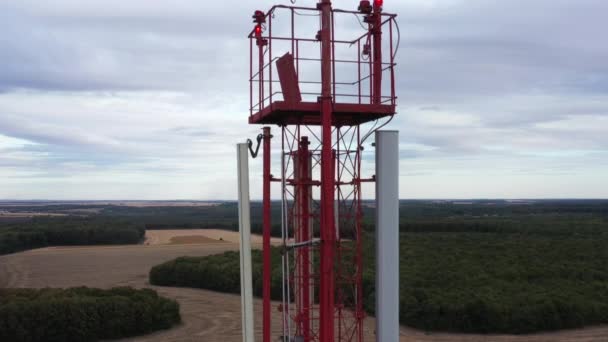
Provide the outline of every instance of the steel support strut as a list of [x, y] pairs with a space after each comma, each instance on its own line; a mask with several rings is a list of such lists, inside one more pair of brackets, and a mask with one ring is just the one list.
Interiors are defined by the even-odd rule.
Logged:
[[373, 104], [382, 104], [382, 24], [381, 7], [374, 4], [373, 23], [372, 31], [373, 41]]
[[259, 80], [259, 87], [258, 91], [259, 99], [258, 109], [261, 110], [264, 106], [264, 98], [265, 94], [264, 92], [265, 88], [264, 81], [264, 53], [265, 39], [259, 36], [256, 43], [258, 47], [258, 62], [259, 72], [258, 76]]
[[321, 75], [322, 81], [321, 108], [322, 138], [321, 169], [321, 249], [320, 301], [320, 342], [334, 342], [334, 253], [336, 244], [334, 226], [335, 222], [334, 211], [334, 183], [332, 143], [332, 104], [331, 53], [332, 49], [331, 42], [331, 0], [322, 0], [319, 5], [321, 10]]
[[263, 276], [263, 342], [271, 342], [270, 330], [271, 328], [271, 304], [270, 300], [271, 286], [271, 253], [270, 249], [271, 231], [271, 211], [270, 188], [271, 177], [270, 170], [271, 161], [270, 154], [270, 146], [271, 134], [270, 127], [264, 127], [263, 130]]
[[[298, 224], [298, 228], [296, 234], [296, 243], [312, 243], [313, 236], [310, 224], [311, 188], [311, 156], [309, 150], [309, 142], [308, 138], [303, 136], [299, 144], [297, 158], [298, 162], [295, 165], [297, 170], [296, 174], [298, 190], [296, 192], [297, 196]], [[305, 342], [311, 341], [311, 316], [312, 298], [311, 294], [313, 285], [311, 281], [311, 271], [312, 265], [310, 261], [310, 246], [305, 246], [298, 249], [298, 258], [297, 262], [298, 266], [298, 289], [297, 293], [298, 307], [298, 329]]]

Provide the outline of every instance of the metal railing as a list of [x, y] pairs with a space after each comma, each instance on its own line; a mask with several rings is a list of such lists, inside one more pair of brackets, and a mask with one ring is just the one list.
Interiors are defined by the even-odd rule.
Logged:
[[[381, 95], [375, 94], [376, 101], [380, 98], [380, 104], [396, 106], [395, 81], [395, 67], [394, 34], [396, 23], [396, 14], [382, 13], [382, 30], [388, 26], [388, 43], [384, 40], [383, 47], [385, 51], [381, 63], [382, 67], [381, 75], [377, 76], [373, 74], [372, 61], [372, 53], [364, 54], [364, 49], [370, 51], [372, 32], [369, 25], [363, 34], [351, 40], [335, 39], [335, 17], [339, 14], [361, 16], [361, 12], [333, 9], [331, 18], [332, 32], [331, 46], [332, 54], [331, 60], [332, 68], [332, 94], [334, 103], [372, 104], [374, 99], [372, 83], [373, 77], [380, 77], [387, 81], [382, 83]], [[250, 115], [260, 112], [274, 102], [282, 100], [282, 92], [274, 87], [279, 81], [275, 73], [275, 63], [280, 56], [287, 52], [291, 53], [294, 58], [294, 66], [299, 79], [303, 77], [301, 72], [315, 69], [305, 69], [312, 67], [306, 64], [318, 64], [320, 70], [321, 58], [303, 57], [300, 51], [306, 43], [318, 43], [318, 39], [296, 36], [295, 29], [296, 17], [304, 12], [319, 13], [317, 8], [278, 5], [271, 8], [265, 15], [266, 22], [265, 31], [261, 34], [256, 35], [255, 28], [249, 33], [250, 43], [250, 73], [249, 77], [250, 89]], [[289, 12], [289, 34], [273, 36], [273, 22], [286, 17], [277, 15], [278, 10], [284, 10]], [[356, 77], [349, 79], [342, 79], [338, 80], [336, 75], [337, 69], [347, 65], [356, 66]], [[336, 58], [336, 46], [347, 48], [357, 58]], [[307, 78], [298, 82], [301, 86], [321, 85], [320, 74], [318, 80]], [[322, 93], [308, 90], [300, 92], [304, 97], [315, 99]], [[280, 43], [287, 48], [282, 50], [275, 56], [273, 52], [273, 42], [275, 46]], [[338, 90], [339, 87], [352, 87], [350, 91]], [[315, 35], [317, 28], [311, 28], [310, 33]], [[285, 25], [283, 21], [279, 24]]]

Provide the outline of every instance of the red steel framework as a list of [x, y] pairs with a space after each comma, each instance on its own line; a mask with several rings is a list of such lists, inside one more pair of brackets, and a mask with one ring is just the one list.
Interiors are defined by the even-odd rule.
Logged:
[[[269, 342], [278, 336], [272, 336], [270, 291], [271, 279], [270, 239], [271, 223], [271, 182], [281, 182], [282, 272], [282, 302], [277, 308], [282, 314], [282, 336], [285, 341], [363, 341], [362, 273], [361, 184], [373, 178], [364, 179], [361, 175], [362, 144], [382, 118], [392, 118], [396, 109], [393, 33], [396, 15], [384, 13], [382, 0], [361, 1], [357, 11], [332, 9], [331, 0], [320, 0], [315, 8], [277, 5], [266, 12], [256, 11], [253, 17], [255, 25], [250, 34], [250, 124], [275, 124], [281, 128], [281, 176], [275, 179], [271, 174], [271, 135], [269, 126], [263, 129], [263, 342]], [[342, 23], [349, 19], [357, 25], [338, 29], [335, 22]], [[364, 135], [361, 125], [369, 122], [376, 122]], [[389, 39], [381, 39], [384, 27], [388, 28]], [[342, 39], [340, 35], [349, 35], [355, 39]], [[383, 89], [389, 88], [388, 94], [383, 95]]]

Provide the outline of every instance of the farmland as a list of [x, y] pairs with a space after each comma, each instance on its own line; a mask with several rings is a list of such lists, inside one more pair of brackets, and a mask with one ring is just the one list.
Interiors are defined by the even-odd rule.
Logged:
[[[207, 340], [240, 341], [240, 300], [238, 296], [199, 289], [152, 286], [148, 283], [148, 272], [153, 266], [182, 256], [201, 257], [238, 249], [234, 233], [217, 230], [188, 230], [179, 225], [180, 215], [187, 211], [196, 215], [186, 217], [192, 225], [206, 215], [212, 221], [232, 224], [233, 216], [223, 215], [232, 210], [230, 202], [213, 217], [206, 207], [184, 207], [170, 208], [136, 207], [134, 212], [129, 209], [110, 207], [114, 212], [122, 210], [121, 218], [131, 215], [137, 223], [154, 224], [162, 221], [176, 230], [147, 230], [145, 242], [139, 245], [46, 247], [0, 257], [0, 287], [32, 288], [86, 286], [108, 288], [118, 286], [149, 287], [157, 290], [159, 294], [177, 300], [180, 305], [183, 324], [170, 330], [130, 339], [134, 341], [184, 341]], [[601, 206], [585, 204], [584, 213], [579, 206], [565, 206], [561, 214], [546, 204], [489, 205], [483, 204], [468, 205], [443, 203], [417, 202], [401, 204], [403, 216], [401, 227], [405, 246], [411, 263], [430, 250], [433, 243], [443, 243], [446, 248], [433, 254], [446, 264], [430, 263], [439, 267], [456, 267], [462, 258], [456, 257], [459, 245], [470, 252], [464, 255], [466, 260], [478, 258], [476, 246], [484, 246], [501, 258], [499, 250], [492, 248], [506, 237], [512, 249], [523, 241], [535, 251], [534, 243], [547, 238], [547, 229], [557, 238], [573, 244], [589, 236], [599, 236], [603, 230], [605, 219]], [[567, 330], [529, 335], [489, 335], [428, 332], [402, 327], [402, 341], [608, 341], [608, 327], [597, 326], [576, 330]], [[373, 336], [374, 320], [370, 318], [365, 321], [368, 336]], [[529, 262], [530, 255], [522, 254], [519, 263]], [[274, 330], [280, 331], [278, 316], [274, 320]], [[197, 242], [191, 243], [194, 236], [204, 237]], [[254, 238], [254, 248], [259, 246], [259, 238]], [[256, 299], [256, 311], [261, 309], [260, 301]], [[366, 218], [370, 220], [370, 208], [366, 208]], [[592, 274], [581, 268], [582, 276]], [[98, 215], [108, 215], [102, 207]], [[452, 273], [441, 277], [453, 277]], [[256, 321], [256, 329], [262, 326]]]
[[[198, 245], [167, 245], [101, 246], [45, 248], [0, 257], [0, 287], [66, 287], [86, 285], [107, 288], [118, 286], [149, 287], [158, 291], [161, 295], [176, 299], [180, 304], [183, 324], [170, 330], [127, 340], [140, 342], [218, 340], [240, 342], [240, 300], [238, 296], [197, 289], [150, 286], [147, 282], [148, 271], [154, 265], [182, 255], [201, 256], [216, 254], [237, 249], [238, 245], [234, 243], [210, 243]], [[599, 327], [587, 329], [513, 337], [508, 335], [492, 335], [492, 341], [604, 341], [608, 336], [608, 328]], [[402, 341], [453, 341], [455, 337], [459, 341], [487, 341], [488, 336], [478, 335], [435, 333], [429, 334], [419, 330], [402, 328]], [[366, 327], [369, 335], [373, 329], [373, 318], [369, 318]], [[261, 310], [261, 301], [255, 300], [256, 310]], [[281, 328], [275, 323], [274, 328], [278, 332]], [[261, 326], [261, 322], [256, 320], [256, 328]], [[273, 322], [278, 323], [278, 315]]]

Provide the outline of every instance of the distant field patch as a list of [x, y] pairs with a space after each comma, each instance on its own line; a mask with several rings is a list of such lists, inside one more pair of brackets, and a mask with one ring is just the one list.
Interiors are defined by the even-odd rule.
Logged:
[[[145, 234], [145, 245], [180, 244], [206, 243], [219, 242], [239, 243], [239, 232], [217, 229], [165, 229], [161, 230], [147, 230]], [[262, 236], [254, 234], [251, 237], [251, 242], [255, 244], [262, 244]], [[279, 244], [281, 240], [277, 238], [272, 238], [271, 241], [274, 244]]]
[[214, 239], [203, 236], [197, 235], [193, 235], [191, 236], [182, 236], [172, 237], [170, 240], [170, 244], [191, 244], [212, 243], [225, 243], [225, 241], [221, 240]]

